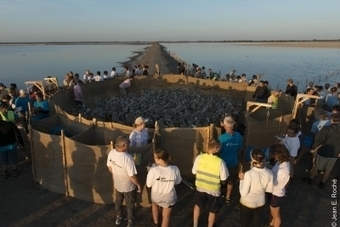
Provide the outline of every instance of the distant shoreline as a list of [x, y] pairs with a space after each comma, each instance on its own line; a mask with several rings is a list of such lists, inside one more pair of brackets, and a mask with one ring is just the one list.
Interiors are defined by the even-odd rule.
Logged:
[[264, 46], [279, 47], [296, 47], [321, 48], [340, 48], [340, 40], [278, 40], [268, 41], [264, 40], [260, 41], [252, 40], [236, 40], [234, 41], [97, 41], [99, 42], [92, 41], [70, 42], [0, 42], [0, 45], [9, 45], [7, 46], [14, 45], [151, 45], [155, 43], [228, 43], [232, 44]]

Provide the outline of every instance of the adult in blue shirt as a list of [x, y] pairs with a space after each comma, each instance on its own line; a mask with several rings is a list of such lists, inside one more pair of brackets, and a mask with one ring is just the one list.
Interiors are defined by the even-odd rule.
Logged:
[[38, 99], [34, 102], [33, 111], [33, 115], [32, 120], [41, 120], [48, 117], [49, 116], [50, 106], [48, 102], [49, 101], [44, 100], [43, 97], [42, 93], [37, 93], [36, 95], [36, 99]]
[[233, 187], [234, 182], [236, 179], [238, 171], [239, 157], [240, 152], [243, 146], [243, 139], [240, 133], [236, 132], [233, 130], [235, 122], [231, 115], [225, 117], [223, 122], [223, 126], [226, 132], [218, 137], [221, 143], [221, 147], [220, 156], [227, 166], [229, 172], [229, 176], [227, 180], [227, 187], [225, 197], [228, 204], [230, 201], [230, 197]]
[[25, 90], [21, 89], [19, 92], [19, 97], [16, 98], [15, 103], [16, 110], [18, 111], [19, 119], [26, 133], [27, 135], [28, 133], [28, 128], [26, 118], [26, 112], [28, 112], [28, 104], [30, 101], [29, 97], [26, 93]]

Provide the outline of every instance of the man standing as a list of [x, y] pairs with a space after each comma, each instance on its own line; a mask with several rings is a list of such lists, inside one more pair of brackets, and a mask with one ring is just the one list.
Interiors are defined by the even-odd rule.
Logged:
[[124, 136], [119, 136], [116, 140], [115, 147], [116, 149], [111, 150], [108, 156], [107, 162], [108, 170], [112, 173], [113, 177], [114, 184], [116, 196], [115, 205], [115, 211], [116, 219], [115, 224], [120, 225], [123, 219], [123, 217], [121, 209], [124, 198], [126, 202], [127, 216], [128, 222], [127, 227], [133, 227], [133, 215], [135, 199], [135, 190], [137, 185], [137, 192], [141, 192], [141, 188], [136, 176], [137, 172], [134, 161], [132, 156], [127, 153], [129, 145], [129, 141], [128, 137]]
[[83, 106], [83, 99], [82, 90], [80, 86], [80, 82], [82, 81], [79, 80], [75, 82], [76, 84], [73, 88], [74, 94], [74, 98], [75, 102], [78, 107], [78, 108], [82, 108]]
[[252, 96], [256, 103], [257, 102], [266, 103], [267, 101], [268, 96], [269, 92], [268, 88], [265, 86], [264, 85], [263, 81], [260, 81], [257, 88], [256, 89], [253, 95], [254, 96]]
[[231, 115], [225, 117], [223, 122], [223, 126], [226, 131], [225, 133], [219, 136], [219, 140], [221, 143], [221, 149], [220, 156], [224, 162], [225, 162], [230, 174], [227, 180], [227, 187], [225, 197], [227, 203], [231, 202], [230, 198], [233, 187], [233, 184], [236, 178], [238, 172], [239, 156], [241, 150], [243, 146], [243, 140], [241, 135], [233, 130], [235, 122]]
[[313, 142], [311, 153], [317, 152], [315, 164], [311, 172], [310, 177], [307, 182], [312, 185], [313, 179], [316, 174], [318, 170], [325, 170], [322, 180], [319, 184], [319, 188], [324, 188], [327, 180], [338, 158], [340, 158], [340, 145], [339, 141], [340, 135], [340, 113], [333, 113], [331, 116], [331, 120], [332, 124], [328, 126], [325, 126], [316, 134], [314, 144]]
[[295, 99], [297, 95], [297, 86], [293, 83], [293, 79], [288, 79], [287, 84], [287, 85], [286, 89], [285, 94], [290, 96], [294, 98]]
[[220, 192], [221, 182], [225, 182], [225, 181], [229, 175], [228, 169], [226, 167], [225, 163], [222, 159], [217, 156], [221, 146], [220, 142], [214, 139], [209, 141], [208, 148], [208, 152], [198, 155], [195, 160], [194, 165], [192, 169], [192, 173], [196, 175], [196, 181], [195, 183], [197, 192], [195, 198], [195, 203], [193, 215], [193, 226], [197, 227], [200, 214], [200, 211], [207, 207], [209, 212], [208, 221], [208, 227], [213, 227], [216, 215], [220, 209], [220, 198], [221, 190]]

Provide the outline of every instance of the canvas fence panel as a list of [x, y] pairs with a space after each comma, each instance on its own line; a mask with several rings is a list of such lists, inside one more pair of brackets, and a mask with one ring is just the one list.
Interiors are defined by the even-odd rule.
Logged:
[[45, 133], [54, 134], [60, 134], [60, 130], [64, 130], [65, 135], [69, 137], [79, 134], [85, 131], [89, 128], [89, 126], [79, 123], [75, 121], [72, 121], [68, 119], [64, 116], [59, 114], [56, 114], [42, 120], [36, 121], [32, 121], [32, 124], [33, 128], [37, 130]]
[[101, 145], [105, 145], [110, 144], [110, 141], [115, 142], [116, 138], [119, 136], [124, 135], [129, 136], [129, 133], [126, 132], [119, 129], [115, 129], [100, 127], [95, 127], [95, 140], [96, 144]]
[[161, 132], [162, 146], [172, 155], [174, 159], [172, 162], [173, 164], [178, 166], [180, 170], [182, 175], [186, 177], [192, 177], [191, 171], [194, 159], [200, 152], [206, 150], [209, 137], [209, 127], [203, 127], [199, 128], [170, 128], [162, 129]]
[[107, 154], [110, 149], [110, 146], [93, 146], [85, 145], [65, 137], [65, 144], [67, 149], [65, 153], [66, 158], [67, 180], [69, 196], [96, 203], [112, 204], [114, 200], [113, 199], [114, 190], [111, 173], [109, 172], [106, 164], [107, 160]]
[[79, 134], [72, 137], [70, 138], [73, 140], [83, 144], [90, 145], [96, 145], [96, 137], [95, 126], [93, 125], [90, 127], [85, 131]]
[[300, 121], [302, 131], [305, 135], [312, 136], [311, 129], [312, 125], [315, 120], [315, 107], [300, 107], [298, 110], [296, 118]]
[[61, 136], [58, 136], [46, 134], [33, 129], [32, 130], [32, 135], [31, 141], [33, 149], [33, 156], [34, 166], [35, 180], [44, 187], [49, 190], [56, 193], [65, 194], [64, 174], [63, 167], [62, 147], [63, 145]]

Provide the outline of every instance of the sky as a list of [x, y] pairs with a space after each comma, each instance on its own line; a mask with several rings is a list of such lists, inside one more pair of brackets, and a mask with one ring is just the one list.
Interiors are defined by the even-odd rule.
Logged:
[[340, 0], [209, 0], [143, 0], [8, 0], [0, 0], [0, 42], [12, 42], [95, 41], [208, 41], [231, 40], [301, 40], [324, 39], [340, 39]]

